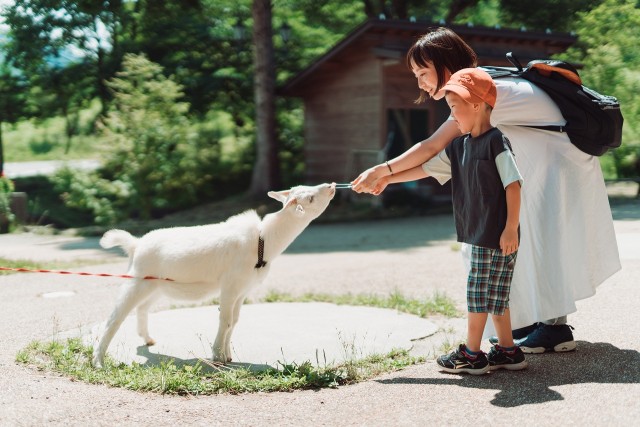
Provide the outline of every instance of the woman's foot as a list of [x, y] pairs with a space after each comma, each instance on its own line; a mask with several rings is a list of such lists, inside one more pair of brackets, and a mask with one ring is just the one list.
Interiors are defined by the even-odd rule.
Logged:
[[[531, 333], [536, 330], [541, 323], [534, 323], [534, 324], [517, 329], [513, 330], [512, 333], [513, 339], [516, 340], [525, 338]], [[489, 338], [489, 342], [494, 345], [499, 343], [498, 336], [492, 336]]]
[[515, 344], [525, 353], [534, 354], [544, 353], [549, 351], [554, 352], [566, 352], [576, 350], [576, 344], [571, 330], [574, 329], [569, 325], [551, 325], [541, 324], [537, 329], [524, 338], [515, 340]]

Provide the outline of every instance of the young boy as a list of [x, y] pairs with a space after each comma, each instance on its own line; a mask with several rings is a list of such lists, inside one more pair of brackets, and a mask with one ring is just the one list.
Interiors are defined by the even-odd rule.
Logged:
[[[458, 373], [483, 374], [490, 370], [500, 369], [517, 370], [526, 368], [528, 364], [522, 352], [513, 342], [508, 304], [512, 276], [519, 244], [519, 221], [521, 176], [516, 165], [508, 139], [490, 123], [490, 115], [496, 101], [496, 88], [490, 76], [479, 68], [467, 68], [454, 73], [444, 88], [452, 116], [463, 135], [454, 139], [443, 151], [422, 166], [395, 174], [381, 180], [374, 194], [382, 192], [388, 183], [408, 181], [431, 176], [443, 184], [451, 178], [454, 213], [458, 241], [471, 245], [471, 267], [467, 284], [468, 323], [467, 342], [451, 353], [438, 358], [437, 363], [445, 372]], [[487, 356], [480, 348], [482, 334], [490, 312], [499, 340]]]

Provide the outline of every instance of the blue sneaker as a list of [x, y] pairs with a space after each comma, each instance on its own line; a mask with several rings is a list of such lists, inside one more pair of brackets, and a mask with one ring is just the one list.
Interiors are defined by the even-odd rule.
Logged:
[[[523, 339], [527, 337], [531, 333], [539, 327], [540, 323], [534, 323], [534, 324], [513, 330], [512, 335], [514, 340]], [[492, 336], [489, 338], [489, 342], [494, 345], [499, 343], [498, 336]]]
[[576, 344], [571, 331], [573, 328], [568, 325], [551, 325], [541, 324], [538, 328], [523, 339], [515, 340], [515, 344], [525, 353], [532, 354], [537, 354], [549, 351], [560, 352], [568, 352], [576, 349]]

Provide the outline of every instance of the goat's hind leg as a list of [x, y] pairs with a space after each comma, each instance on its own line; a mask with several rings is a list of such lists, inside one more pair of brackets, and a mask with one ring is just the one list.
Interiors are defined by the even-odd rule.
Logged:
[[94, 349], [93, 364], [96, 367], [101, 367], [103, 363], [105, 353], [112, 339], [124, 320], [131, 311], [143, 301], [149, 298], [155, 289], [150, 283], [140, 280], [135, 279], [124, 285], [122, 292], [117, 302], [115, 307], [106, 323], [105, 329], [96, 349]]
[[137, 307], [137, 331], [139, 336], [143, 338], [144, 341], [147, 346], [152, 346], [156, 343], [154, 339], [150, 337], [148, 325], [148, 315], [150, 306], [154, 303], [156, 299], [156, 295], [151, 295]]

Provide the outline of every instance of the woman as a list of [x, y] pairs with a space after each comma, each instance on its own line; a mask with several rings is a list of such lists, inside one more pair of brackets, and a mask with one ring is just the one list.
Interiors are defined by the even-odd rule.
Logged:
[[[571, 143], [565, 133], [546, 131], [518, 125], [564, 125], [565, 121], [555, 104], [543, 91], [524, 79], [514, 78], [496, 78], [497, 100], [491, 118], [492, 125], [500, 129], [512, 143], [516, 160], [524, 179], [520, 220], [521, 244], [513, 279], [510, 302], [514, 336], [523, 351], [530, 353], [574, 350], [575, 346], [570, 326], [566, 324], [566, 316], [576, 311], [576, 301], [593, 295], [597, 286], [621, 268], [610, 209], [598, 158], [582, 152]], [[437, 28], [422, 36], [407, 52], [407, 64], [417, 79], [420, 91], [419, 103], [429, 98], [440, 99], [444, 96], [442, 88], [453, 73], [463, 68], [477, 67], [477, 55], [459, 36], [447, 28]], [[400, 156], [364, 171], [352, 182], [354, 191], [380, 194], [387, 185], [386, 176], [412, 169], [427, 162], [460, 134], [456, 124], [451, 118], [427, 139], [415, 145]]]

